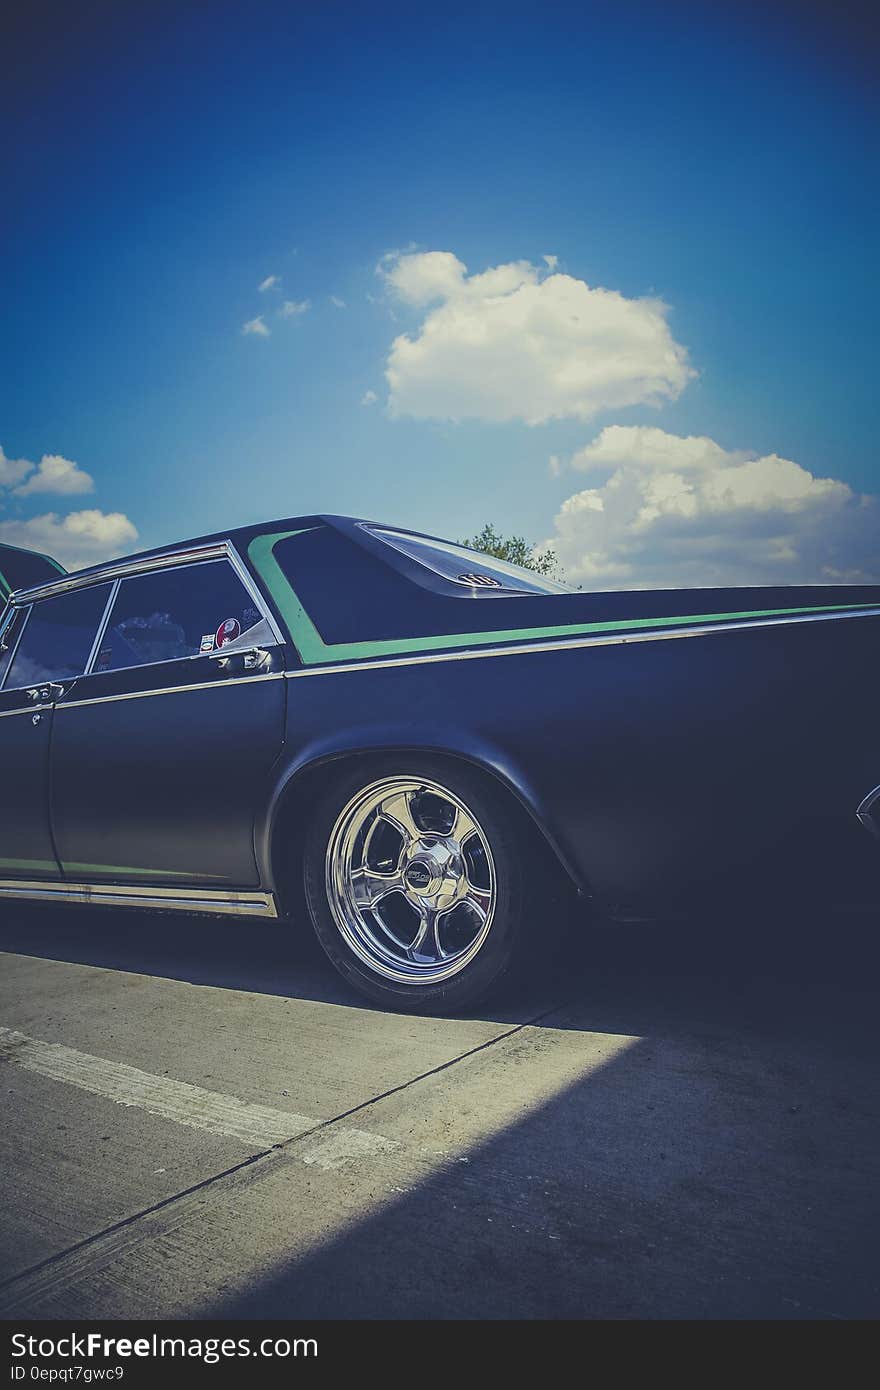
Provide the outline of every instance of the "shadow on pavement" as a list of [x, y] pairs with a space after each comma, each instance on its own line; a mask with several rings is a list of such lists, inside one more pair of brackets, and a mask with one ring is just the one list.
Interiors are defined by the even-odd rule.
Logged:
[[[472, 1015], [493, 1021], [518, 1023], [572, 1000], [590, 1008], [592, 1029], [626, 1034], [744, 1026], [823, 1037], [842, 1035], [874, 1045], [873, 1003], [880, 964], [880, 918], [875, 914], [727, 914], [719, 911], [685, 922], [594, 926], [585, 915], [575, 922], [561, 960], [540, 979], [514, 987], [505, 997]], [[224, 988], [351, 1007], [370, 1007], [339, 978], [327, 961], [306, 921], [269, 924], [113, 910], [24, 904], [0, 907], [0, 951]]]
[[[517, 998], [478, 1016], [515, 1022], [540, 1017], [547, 1050], [606, 1033], [631, 1040], [616, 1056], [561, 1086], [551, 1065], [545, 1089], [533, 1079], [533, 1104], [501, 1106], [496, 1127], [467, 1150], [467, 1161], [426, 1162], [394, 1182], [383, 1172], [377, 1199], [352, 1196], [345, 1172], [327, 1177], [328, 1233], [295, 1259], [281, 1258], [260, 1279], [192, 1314], [222, 1317], [700, 1317], [847, 1318], [876, 1316], [880, 1306], [874, 1250], [880, 1227], [880, 1120], [876, 1106], [878, 921], [868, 916], [728, 917], [718, 914], [688, 924], [589, 929], [573, 942], [549, 989], [526, 986]], [[329, 967], [308, 930], [86, 910], [26, 908], [3, 913], [0, 950], [208, 985], [352, 1006], [358, 1003]], [[468, 1079], [455, 1068], [445, 1073], [446, 1104], [458, 1107]], [[532, 1029], [504, 1043], [512, 1056], [541, 1048]], [[246, 1247], [241, 1270], [248, 1270], [257, 1252]]]

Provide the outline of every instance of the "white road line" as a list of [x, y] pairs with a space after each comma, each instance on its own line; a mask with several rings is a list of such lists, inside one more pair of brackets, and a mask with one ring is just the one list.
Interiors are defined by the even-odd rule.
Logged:
[[127, 1107], [134, 1107], [193, 1128], [233, 1138], [246, 1145], [261, 1149], [294, 1138], [322, 1123], [312, 1118], [248, 1102], [166, 1077], [156, 1076], [125, 1064], [116, 1063], [57, 1044], [42, 1041], [0, 1026], [0, 1058], [53, 1080], [72, 1085]]

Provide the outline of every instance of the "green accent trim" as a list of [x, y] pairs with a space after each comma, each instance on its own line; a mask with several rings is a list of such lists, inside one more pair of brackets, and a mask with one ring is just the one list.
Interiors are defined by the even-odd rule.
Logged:
[[178, 879], [194, 879], [198, 881], [205, 881], [209, 878], [225, 881], [225, 876], [197, 874], [183, 871], [159, 870], [140, 867], [83, 863], [74, 861], [63, 861], [64, 872], [79, 873], [96, 873], [105, 875], [140, 876], [169, 880]]
[[753, 619], [862, 610], [865, 604], [843, 604], [662, 617], [436, 635], [331, 644], [325, 643], [274, 556], [274, 546], [304, 530], [260, 535], [248, 547], [249, 557], [269, 590], [304, 664], [350, 661], [447, 649], [497, 645], [558, 638], [621, 633], [732, 622]]
[[8, 596], [12, 591], [4, 575], [0, 572], [0, 592]]
[[0, 857], [0, 867], [7, 868], [22, 869], [42, 871], [49, 870], [57, 877], [58, 871], [58, 865], [54, 859], [50, 861], [39, 859], [24, 859], [4, 857]]
[[[169, 881], [176, 879], [191, 879], [204, 883], [209, 879], [215, 879], [220, 882], [225, 881], [225, 876], [198, 874], [180, 871], [160, 870], [138, 867], [84, 863], [69, 861], [65, 861], [62, 866], [65, 872], [78, 873], [97, 873], [106, 875], [129, 876], [137, 875]], [[58, 874], [58, 866], [55, 860], [27, 859], [0, 857], [0, 868], [7, 868], [38, 871], [50, 870], [57, 878]]]
[[252, 540], [248, 548], [248, 556], [265, 583], [288, 629], [288, 633], [296, 645], [302, 659], [307, 661], [299, 642], [316, 643], [323, 648], [323, 641], [274, 556], [274, 547], [283, 540], [318, 529], [316, 526], [296, 530], [261, 535]]

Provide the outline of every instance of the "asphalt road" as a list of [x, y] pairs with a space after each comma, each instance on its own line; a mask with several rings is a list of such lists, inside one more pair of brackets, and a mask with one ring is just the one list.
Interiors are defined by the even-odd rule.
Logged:
[[336, 979], [305, 931], [135, 914], [3, 906], [0, 923], [0, 1317], [17, 1317], [864, 1318], [880, 1312], [876, 1253], [880, 1196], [876, 920], [844, 916], [785, 923], [708, 918], [687, 927], [654, 926], [587, 933], [555, 977], [466, 1019], [413, 1019], [362, 1006]]

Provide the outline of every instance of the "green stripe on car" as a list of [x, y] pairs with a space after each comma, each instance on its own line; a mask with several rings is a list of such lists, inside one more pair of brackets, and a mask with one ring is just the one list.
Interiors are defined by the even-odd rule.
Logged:
[[668, 629], [759, 619], [857, 611], [866, 608], [864, 604], [844, 604], [794, 607], [545, 626], [339, 643], [325, 643], [274, 555], [274, 547], [282, 541], [316, 528], [261, 535], [251, 542], [248, 551], [249, 557], [269, 590], [304, 664], [353, 661], [443, 650], [517, 643], [548, 639]]

